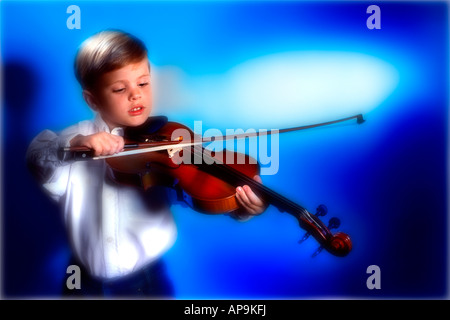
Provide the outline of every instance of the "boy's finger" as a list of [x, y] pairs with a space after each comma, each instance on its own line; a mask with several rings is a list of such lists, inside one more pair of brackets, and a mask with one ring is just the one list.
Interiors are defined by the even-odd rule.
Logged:
[[261, 179], [260, 175], [255, 175], [253, 178], [254, 180], [260, 183], [262, 183], [262, 179]]
[[237, 197], [240, 202], [248, 212], [248, 213], [253, 214], [259, 214], [261, 210], [259, 209], [262, 207], [263, 203], [259, 199], [251, 190], [248, 186], [245, 185], [244, 187], [238, 187], [237, 190]]
[[247, 203], [243, 198], [243, 196], [242, 194], [237, 192], [236, 195], [236, 197], [241, 206], [245, 209], [247, 213], [252, 215], [256, 212], [255, 211], [252, 207], [248, 205], [248, 201]]
[[124, 148], [124, 141], [123, 137], [119, 136], [118, 137], [118, 151], [116, 152], [119, 152], [123, 150]]
[[253, 192], [249, 186], [245, 185], [243, 188], [244, 191], [246, 196], [249, 201], [249, 202], [255, 206], [263, 206], [263, 203], [261, 199]]

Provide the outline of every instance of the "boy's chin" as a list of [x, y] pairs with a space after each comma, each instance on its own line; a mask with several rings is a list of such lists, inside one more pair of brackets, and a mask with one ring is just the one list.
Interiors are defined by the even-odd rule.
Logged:
[[136, 127], [141, 125], [145, 123], [147, 120], [149, 116], [150, 115], [141, 115], [143, 116], [139, 116], [139, 118], [130, 119], [125, 125], [127, 127]]

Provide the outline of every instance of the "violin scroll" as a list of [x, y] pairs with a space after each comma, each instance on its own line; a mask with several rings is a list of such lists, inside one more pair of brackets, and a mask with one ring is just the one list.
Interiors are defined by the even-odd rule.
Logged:
[[350, 238], [346, 233], [340, 232], [338, 232], [332, 236], [328, 250], [328, 251], [337, 256], [342, 257], [346, 256], [351, 250], [352, 248], [352, 243]]
[[317, 217], [324, 216], [327, 212], [325, 205], [320, 205], [317, 209], [316, 214], [312, 215], [305, 209], [299, 211], [294, 215], [299, 221], [301, 228], [307, 230], [307, 232], [303, 238], [298, 242], [301, 243], [307, 239], [311, 235], [319, 242], [320, 246], [312, 256], [315, 257], [324, 249], [334, 255], [340, 257], [348, 255], [352, 248], [352, 242], [349, 236], [345, 233], [339, 232], [332, 234], [330, 230], [338, 228], [340, 225], [340, 221], [338, 218], [334, 217], [329, 220], [328, 226], [325, 226], [321, 220]]

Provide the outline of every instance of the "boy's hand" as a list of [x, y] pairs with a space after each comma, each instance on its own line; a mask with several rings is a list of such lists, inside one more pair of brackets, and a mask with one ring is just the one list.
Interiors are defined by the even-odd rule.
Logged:
[[[242, 206], [244, 210], [241, 210], [238, 214], [240, 220], [248, 218], [252, 216], [258, 215], [264, 212], [267, 208], [267, 204], [258, 197], [251, 189], [248, 185], [244, 185], [244, 186], [236, 188], [236, 197], [239, 202]], [[253, 179], [258, 182], [263, 183], [259, 175], [255, 175]]]
[[119, 152], [123, 150], [124, 146], [124, 141], [123, 137], [115, 135], [105, 132], [101, 132], [90, 135], [85, 135], [87, 136], [79, 135], [75, 136], [70, 142], [70, 146], [82, 146], [87, 147], [94, 150], [94, 156], [101, 156], [112, 155]]

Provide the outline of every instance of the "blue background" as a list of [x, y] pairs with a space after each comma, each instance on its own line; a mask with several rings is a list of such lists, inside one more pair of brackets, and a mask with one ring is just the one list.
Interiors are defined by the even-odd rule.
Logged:
[[[330, 120], [363, 112], [367, 121], [362, 125], [350, 124], [281, 135], [278, 174], [263, 176], [264, 184], [313, 212], [323, 202], [330, 211], [325, 220], [337, 215], [342, 223], [340, 229], [352, 237], [354, 248], [346, 258], [337, 258], [325, 252], [311, 259], [318, 245], [313, 239], [297, 244], [303, 233], [292, 217], [271, 207], [262, 215], [244, 223], [237, 222], [226, 216], [208, 216], [177, 205], [173, 207], [179, 233], [176, 244], [164, 256], [178, 299], [275, 298], [442, 298], [448, 295], [447, 192], [448, 48], [448, 10], [446, 2], [367, 3], [363, 2], [177, 2], [1, 1], [2, 105], [2, 294], [7, 297], [58, 297], [64, 279], [69, 250], [57, 207], [43, 194], [26, 169], [24, 156], [31, 139], [43, 129], [60, 130], [78, 121], [93, 117], [83, 100], [72, 69], [76, 49], [84, 39], [105, 28], [121, 29], [134, 34], [148, 44], [158, 98], [155, 111], [192, 127], [194, 120], [202, 120], [205, 128], [279, 128]], [[289, 92], [287, 78], [272, 76], [287, 53], [295, 53], [303, 60], [302, 52], [309, 52], [315, 60], [304, 60], [310, 71], [301, 77], [315, 79], [305, 94], [312, 99], [310, 103], [294, 109], [282, 89], [296, 97], [297, 87]], [[381, 9], [381, 30], [368, 30], [366, 7], [376, 3]], [[81, 10], [81, 30], [66, 28], [67, 6], [77, 4]], [[370, 264], [381, 268], [381, 290], [369, 290], [366, 284]], [[319, 85], [328, 75], [338, 78], [340, 69], [346, 92], [337, 92]], [[367, 67], [355, 80], [345, 73], [353, 61]], [[265, 76], [274, 83], [265, 84], [275, 92], [257, 91]], [[336, 107], [319, 99], [332, 91]], [[242, 99], [255, 102], [243, 110]], [[358, 83], [362, 86], [358, 93], [350, 89]], [[263, 103], [269, 98], [280, 103]]]

